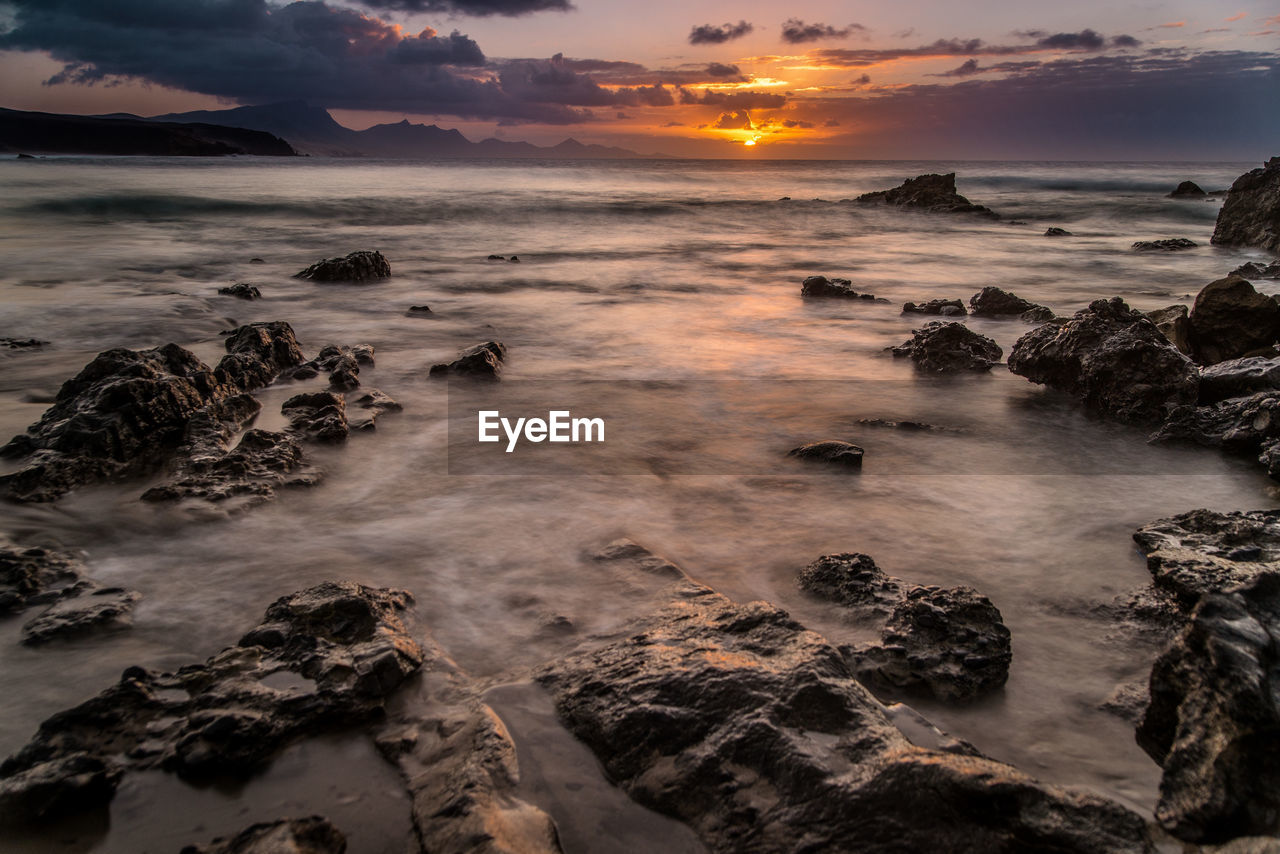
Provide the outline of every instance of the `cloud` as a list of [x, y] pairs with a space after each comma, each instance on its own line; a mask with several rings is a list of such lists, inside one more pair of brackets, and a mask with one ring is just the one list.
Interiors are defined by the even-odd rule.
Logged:
[[682, 87], [678, 87], [680, 103], [718, 106], [730, 110], [775, 109], [786, 104], [788, 99], [786, 95], [778, 93], [750, 91], [734, 91], [728, 92], [713, 90], [698, 92]]
[[673, 91], [660, 84], [645, 86], [610, 88], [602, 87], [589, 76], [580, 73], [573, 68], [573, 62], [558, 54], [547, 60], [522, 60], [502, 64], [498, 79], [503, 93], [522, 101], [580, 107], [631, 106], [669, 106], [675, 103]]
[[873, 81], [869, 74], [865, 73], [851, 81], [851, 84], [856, 87], [868, 85]]
[[1021, 31], [1015, 34], [1030, 39], [1035, 39], [1034, 43], [1018, 45], [990, 45], [980, 39], [941, 38], [930, 44], [912, 48], [886, 49], [849, 49], [837, 48], [815, 49], [806, 54], [809, 60], [832, 67], [864, 67], [902, 59], [940, 58], [950, 56], [1005, 56], [1037, 53], [1049, 50], [1064, 50], [1078, 52], [1098, 52], [1108, 47], [1129, 48], [1139, 46], [1141, 42], [1129, 35], [1119, 35], [1109, 39], [1089, 28], [1080, 32], [1050, 34], [1043, 31]]
[[812, 123], [807, 121], [788, 119], [781, 122], [780, 123], [783, 127], [801, 129], [811, 129], [816, 126]]
[[748, 111], [739, 111], [722, 113], [712, 126], [717, 129], [748, 130], [754, 130]]
[[1158, 25], [1158, 29], [1176, 29], [1185, 27], [1187, 21], [1183, 20], [1181, 21], [1171, 22]]
[[356, 0], [362, 5], [370, 9], [416, 13], [440, 13], [473, 17], [504, 16], [515, 17], [545, 11], [570, 11], [575, 8], [569, 0]]
[[754, 30], [754, 25], [741, 19], [736, 25], [728, 23], [718, 26], [706, 24], [693, 27], [688, 37], [689, 43], [694, 45], [707, 44], [721, 44], [745, 36]]
[[935, 76], [954, 77], [966, 77], [981, 73], [978, 61], [971, 58], [956, 68]]
[[806, 24], [803, 20], [796, 18], [791, 18], [783, 23], [781, 30], [782, 39], [788, 43], [795, 44], [806, 43], [825, 39], [840, 38], [845, 38], [856, 31], [865, 32], [866, 28], [856, 23], [839, 29], [830, 25], [821, 23]]
[[823, 127], [831, 128], [840, 126], [840, 122], [835, 119], [829, 119], [823, 123]]
[[1247, 17], [1247, 13], [1241, 12], [1229, 17], [1224, 19], [1225, 22], [1233, 22], [1242, 20]]
[[705, 71], [708, 76], [717, 78], [734, 77], [741, 77], [741, 71], [737, 65], [729, 65], [716, 62], [712, 62], [706, 67]]
[[916, 31], [914, 27], [910, 27], [893, 33], [893, 37], [899, 39], [905, 39], [915, 35]]

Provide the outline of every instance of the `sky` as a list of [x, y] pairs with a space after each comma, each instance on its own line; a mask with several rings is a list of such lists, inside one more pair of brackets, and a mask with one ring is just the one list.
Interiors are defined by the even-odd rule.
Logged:
[[1051, 3], [1028, 0], [854, 2], [725, 0], [179, 0], [0, 0], [0, 106], [49, 112], [154, 114], [299, 100], [323, 107], [353, 129], [405, 119], [457, 128], [473, 140], [492, 136], [551, 145], [565, 138], [683, 156], [890, 159], [1194, 160], [1259, 161], [1280, 153], [1280, 0], [1077, 0]]

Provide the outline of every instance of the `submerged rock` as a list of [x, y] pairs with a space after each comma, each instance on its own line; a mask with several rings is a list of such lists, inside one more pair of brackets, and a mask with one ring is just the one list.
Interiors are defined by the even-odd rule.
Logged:
[[1254, 246], [1280, 254], [1280, 157], [1273, 157], [1261, 168], [1255, 169], [1238, 177], [1231, 187], [1217, 218], [1211, 242], [1218, 245], [1241, 246]]
[[1167, 340], [1181, 352], [1187, 355], [1192, 355], [1191, 332], [1188, 306], [1177, 304], [1161, 309], [1143, 312], [1154, 323]]
[[894, 356], [910, 358], [918, 370], [936, 373], [948, 373], [988, 370], [1000, 361], [1003, 351], [993, 340], [971, 330], [961, 323], [934, 321], [913, 332], [913, 337], [897, 347], [890, 349]]
[[261, 298], [262, 294], [258, 288], [248, 283], [236, 283], [236, 284], [218, 289], [219, 294], [238, 298], [251, 301]]
[[1182, 238], [1173, 238], [1150, 241], [1138, 241], [1132, 244], [1132, 249], [1136, 251], [1176, 251], [1197, 247], [1196, 243], [1188, 239]]
[[851, 280], [840, 278], [830, 278], [819, 275], [806, 277], [802, 282], [801, 295], [807, 297], [829, 297], [881, 301], [874, 294], [856, 292], [852, 287]]
[[406, 312], [407, 316], [432, 316], [435, 314], [427, 304], [411, 306]]
[[1207, 365], [1251, 354], [1275, 343], [1280, 335], [1280, 305], [1269, 296], [1257, 293], [1251, 283], [1242, 277], [1228, 276], [1204, 287], [1197, 296], [1190, 314], [1191, 341], [1196, 358]]
[[206, 845], [189, 845], [180, 850], [180, 854], [345, 854], [347, 847], [346, 837], [323, 816], [314, 815], [309, 817], [254, 824], [230, 838], [216, 838]]
[[885, 615], [902, 600], [904, 584], [901, 580], [887, 575], [880, 569], [871, 556], [860, 553], [840, 553], [819, 557], [804, 568], [797, 577], [799, 587], [815, 595], [851, 607]]
[[290, 378], [296, 380], [306, 380], [314, 378], [324, 372], [328, 372], [330, 386], [339, 391], [350, 391], [360, 386], [359, 372], [362, 365], [371, 367], [375, 365], [373, 345], [359, 344], [352, 347], [342, 347], [335, 345], [327, 345], [321, 349], [316, 357], [299, 365], [288, 374]]
[[1137, 732], [1138, 744], [1164, 768], [1156, 817], [1173, 835], [1193, 842], [1223, 842], [1238, 836], [1273, 834], [1280, 828], [1280, 766], [1274, 761], [1280, 740], [1280, 565], [1273, 561], [1270, 568], [1244, 585], [1224, 592], [1205, 593], [1198, 601], [1182, 634], [1154, 665], [1150, 681], [1151, 700]]
[[83, 563], [72, 554], [40, 548], [21, 549], [7, 544], [0, 547], [0, 616], [17, 613], [28, 607], [53, 602], [83, 578]]
[[1205, 406], [1181, 406], [1174, 409], [1150, 439], [1154, 442], [1182, 440], [1210, 447], [1219, 447], [1229, 453], [1249, 456], [1256, 455], [1270, 476], [1280, 479], [1280, 460], [1275, 456], [1280, 444], [1280, 392], [1260, 392], [1251, 396], [1234, 398]]
[[830, 440], [805, 444], [788, 452], [788, 456], [806, 460], [830, 463], [853, 468], [861, 469], [864, 450], [860, 447], [847, 442], [836, 440]]
[[1187, 180], [1179, 183], [1175, 189], [1167, 195], [1171, 198], [1202, 198], [1208, 196], [1205, 191], [1192, 181]]
[[462, 351], [457, 359], [450, 363], [443, 363], [432, 366], [429, 373], [431, 376], [450, 375], [495, 380], [500, 379], [506, 353], [506, 347], [499, 342], [490, 341], [473, 346]]
[[359, 250], [342, 257], [322, 260], [295, 274], [294, 277], [319, 282], [342, 282], [359, 283], [391, 277], [391, 268], [384, 256], [379, 251]]
[[103, 629], [128, 627], [131, 610], [140, 595], [124, 588], [103, 586], [85, 575], [83, 563], [73, 554], [38, 548], [20, 549], [8, 544], [0, 544], [0, 616], [15, 614], [32, 607], [45, 606], [45, 610], [23, 625], [21, 635], [22, 644], [35, 646], [60, 638], [72, 637]]
[[36, 349], [41, 348], [51, 343], [44, 340], [33, 338], [22, 338], [0, 337], [0, 347], [12, 350]]
[[1147, 422], [1159, 420], [1169, 408], [1195, 402], [1199, 376], [1195, 365], [1166, 339], [1154, 323], [1141, 313], [1131, 310], [1119, 297], [1095, 301], [1061, 325], [1047, 324], [1022, 336], [1013, 346], [1008, 362], [1011, 372], [1073, 395], [1106, 416], [1128, 422]]
[[1265, 571], [1280, 571], [1280, 510], [1218, 512], [1203, 508], [1176, 516], [1158, 520], [1140, 528], [1133, 536], [1143, 554], [1156, 585], [1173, 593], [1182, 609], [1189, 610], [1205, 595], [1222, 592], [1252, 582]]
[[999, 216], [985, 206], [974, 204], [956, 192], [955, 173], [941, 174], [931, 173], [908, 179], [900, 186], [887, 190], [868, 193], [858, 196], [855, 201], [864, 204], [884, 204], [936, 212], [955, 213], [973, 213], [994, 218]]
[[1224, 361], [1202, 369], [1200, 375], [1199, 400], [1201, 404], [1209, 404], [1233, 398], [1249, 396], [1259, 392], [1280, 390], [1280, 356], [1274, 357], [1255, 356]]
[[384, 413], [402, 411], [403, 407], [396, 401], [389, 396], [377, 389], [371, 389], [355, 400], [354, 405], [362, 410], [364, 414], [355, 419], [349, 420], [350, 430], [376, 430], [376, 420]]
[[996, 317], [1016, 316], [1028, 322], [1038, 322], [1052, 319], [1054, 315], [1053, 311], [1047, 307], [1030, 302], [1012, 293], [993, 286], [987, 286], [970, 298], [969, 302], [973, 316]]
[[41, 614], [24, 624], [22, 628], [22, 644], [30, 646], [41, 645], [57, 639], [75, 637], [108, 628], [125, 628], [131, 625], [130, 617], [134, 604], [142, 597], [137, 592], [118, 587], [101, 587], [91, 581], [81, 581]]
[[345, 442], [349, 435], [349, 425], [347, 420], [345, 400], [343, 395], [327, 392], [297, 394], [282, 403], [282, 414], [289, 418], [291, 431], [314, 441], [331, 444]]
[[1072, 236], [1072, 232], [1060, 227], [1050, 227], [1045, 231], [1044, 236], [1052, 237], [1067, 236]]
[[1235, 276], [1240, 276], [1247, 279], [1280, 279], [1280, 259], [1267, 265], [1256, 262], [1247, 262], [1234, 270], [1228, 275]]
[[903, 306], [902, 313], [916, 313], [930, 315], [950, 316], [968, 314], [962, 301], [958, 299], [934, 299], [924, 303], [907, 302]]

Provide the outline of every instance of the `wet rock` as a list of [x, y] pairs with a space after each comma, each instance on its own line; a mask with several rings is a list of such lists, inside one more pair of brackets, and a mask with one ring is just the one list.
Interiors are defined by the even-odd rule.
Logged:
[[1175, 189], [1167, 195], [1171, 198], [1202, 198], [1207, 196], [1205, 191], [1192, 181], [1187, 180], [1179, 183]]
[[265, 264], [265, 260], [259, 257], [250, 258], [249, 263], [254, 265]]
[[1240, 276], [1247, 279], [1280, 279], [1280, 259], [1267, 265], [1256, 262], [1247, 262], [1234, 270], [1228, 275], [1235, 276]]
[[43, 549], [20, 549], [6, 543], [0, 547], [0, 616], [14, 614], [31, 607], [46, 606], [44, 611], [27, 622], [22, 628], [21, 639], [23, 644], [35, 646], [57, 639], [78, 636], [105, 629], [124, 628], [130, 625], [129, 617], [134, 603], [141, 597], [136, 592], [117, 587], [105, 587], [85, 575], [83, 563], [72, 554]]
[[1198, 245], [1190, 240], [1183, 238], [1173, 238], [1150, 241], [1137, 241], [1132, 244], [1132, 249], [1136, 251], [1177, 251], [1196, 247]]
[[1218, 512], [1206, 509], [1199, 509], [1176, 516], [1155, 521], [1141, 528], [1133, 535], [1157, 586], [1171, 592], [1184, 610], [1190, 610], [1202, 597], [1251, 583], [1264, 572], [1280, 570], [1280, 510]]
[[0, 826], [37, 825], [100, 806], [110, 801], [122, 775], [120, 770], [99, 758], [82, 753], [73, 753], [47, 761], [34, 763], [20, 771], [0, 778]]
[[1241, 246], [1255, 246], [1280, 254], [1280, 157], [1272, 157], [1264, 166], [1241, 175], [1232, 185], [1218, 215], [1211, 242], [1218, 245]]
[[359, 344], [354, 346], [350, 350], [350, 354], [360, 366], [375, 367], [375, 350], [373, 346], [369, 344]]
[[359, 386], [359, 364], [352, 354], [342, 354], [335, 362], [329, 377], [330, 387], [340, 391], [349, 391]]
[[1237, 589], [1201, 596], [1184, 631], [1153, 667], [1150, 682], [1151, 700], [1137, 732], [1138, 744], [1164, 768], [1155, 816], [1166, 829], [1182, 839], [1198, 842], [1222, 842], [1238, 836], [1274, 834], [1280, 826], [1280, 767], [1274, 760], [1280, 733], [1280, 571], [1273, 567]]
[[290, 430], [308, 439], [324, 443], [342, 443], [350, 436], [345, 401], [342, 395], [329, 392], [297, 394], [282, 403], [282, 413], [290, 420]]
[[1154, 442], [1187, 440], [1207, 447], [1218, 447], [1231, 454], [1257, 457], [1270, 476], [1280, 479], [1280, 459], [1275, 455], [1280, 440], [1280, 392], [1261, 392], [1248, 397], [1233, 398], [1205, 406], [1181, 406], [1174, 409], [1150, 439]]
[[1201, 404], [1209, 404], [1233, 398], [1249, 396], [1259, 392], [1280, 390], [1280, 357], [1271, 358], [1255, 356], [1224, 361], [1201, 370], [1199, 400]]
[[117, 629], [131, 626], [130, 616], [134, 605], [141, 597], [138, 593], [118, 587], [100, 587], [87, 580], [77, 584], [44, 612], [22, 626], [22, 644], [30, 646], [41, 645], [59, 639], [79, 636], [109, 628]]
[[1147, 683], [1143, 682], [1121, 684], [1097, 707], [1101, 710], [1110, 713], [1135, 726], [1141, 721], [1150, 700]]
[[913, 332], [913, 337], [899, 346], [891, 349], [893, 356], [910, 358], [918, 370], [935, 373], [948, 373], [988, 370], [999, 362], [1003, 354], [1002, 349], [991, 339], [972, 331], [961, 323], [934, 321]]
[[924, 303], [906, 302], [902, 308], [903, 313], [916, 313], [930, 315], [950, 316], [968, 314], [962, 301], [958, 299], [934, 299]]
[[407, 312], [407, 316], [431, 316], [435, 314], [428, 305], [416, 305], [409, 308]]
[[1049, 227], [1044, 234], [1044, 236], [1052, 237], [1067, 236], [1072, 236], [1072, 232], [1060, 227]]
[[[85, 797], [61, 799], [67, 809], [82, 811], [108, 802], [123, 772], [161, 768], [197, 782], [228, 775], [243, 779], [261, 768], [292, 741], [328, 730], [378, 720], [384, 713], [385, 699], [422, 665], [422, 650], [410, 635], [400, 615], [413, 603], [408, 593], [343, 582], [328, 582], [279, 599], [268, 608], [263, 622], [233, 646], [205, 660], [169, 674], [131, 666], [117, 683], [84, 703], [48, 718], [26, 746], [0, 764], [0, 800], [7, 805], [37, 798], [52, 785], [57, 790], [76, 783], [85, 768], [98, 780]], [[295, 686], [276, 688], [262, 681], [283, 670], [301, 677]]]
[[303, 363], [289, 373], [290, 378], [296, 380], [308, 380], [314, 378], [323, 372], [328, 372], [330, 386], [337, 391], [349, 391], [359, 387], [359, 372], [361, 366], [373, 367], [375, 363], [373, 346], [368, 344], [359, 344], [352, 347], [342, 347], [335, 345], [327, 345], [321, 349], [315, 358]]
[[50, 603], [56, 600], [83, 578], [83, 563], [72, 554], [40, 548], [22, 549], [9, 544], [0, 545], [0, 616], [17, 613], [31, 606]]
[[856, 201], [863, 204], [884, 204], [936, 212], [955, 213], [973, 213], [994, 218], [999, 216], [985, 206], [974, 204], [956, 192], [955, 173], [946, 174], [926, 174], [907, 180], [898, 187], [887, 190], [868, 193], [858, 196]]
[[389, 396], [377, 389], [371, 389], [355, 400], [354, 405], [364, 412], [349, 420], [349, 426], [351, 430], [376, 430], [376, 420], [384, 413], [402, 411], [403, 407], [396, 401]]
[[926, 431], [949, 432], [955, 433], [964, 431], [959, 428], [950, 427], [911, 420], [895, 420], [879, 418], [861, 418], [856, 421], [859, 425], [909, 431]]
[[1028, 322], [1035, 322], [1052, 319], [1054, 315], [1051, 309], [1028, 301], [1012, 293], [993, 286], [988, 286], [970, 298], [969, 302], [973, 316], [996, 317], [1018, 316]]
[[140, 498], [153, 502], [178, 502], [187, 499], [196, 499], [215, 504], [226, 513], [246, 509], [272, 500], [281, 488], [317, 485], [322, 479], [322, 473], [307, 462], [300, 443], [287, 433], [253, 429], [245, 432], [234, 448], [194, 464], [182, 462], [176, 467], [173, 480], [145, 491]]
[[251, 301], [261, 298], [262, 294], [258, 288], [248, 283], [236, 283], [236, 284], [218, 289], [219, 295], [225, 295]]
[[37, 349], [48, 345], [50, 342], [34, 338], [22, 338], [0, 337], [0, 346], [10, 350], [33, 349]]
[[803, 569], [797, 577], [798, 584], [805, 591], [848, 607], [886, 615], [902, 600], [905, 585], [901, 580], [887, 575], [878, 567], [871, 556], [860, 553], [840, 553], [819, 557]]
[[365, 250], [358, 250], [343, 257], [322, 260], [299, 272], [293, 277], [320, 282], [344, 282], [359, 283], [391, 277], [391, 266], [380, 252]]
[[498, 342], [491, 341], [472, 346], [462, 351], [457, 359], [450, 363], [443, 363], [432, 366], [429, 372], [431, 376], [450, 375], [493, 380], [500, 379], [506, 353], [506, 347]]
[[1153, 851], [1141, 817], [1096, 796], [1043, 785], [1010, 767], [988, 759], [917, 747], [894, 726], [881, 704], [860, 685], [834, 646], [766, 602], [738, 604], [685, 578], [668, 586], [669, 605], [604, 641], [594, 641], [538, 671], [538, 680], [552, 693], [561, 721], [598, 756], [610, 777], [637, 802], [688, 823], [712, 852], [773, 852], [858, 850], [864, 852], [917, 851]]
[[1145, 312], [1145, 315], [1155, 323], [1160, 332], [1181, 352], [1187, 355], [1192, 354], [1191, 331], [1188, 306], [1178, 304], [1159, 309]]
[[852, 289], [850, 280], [841, 278], [830, 278], [818, 275], [805, 278], [802, 282], [801, 295], [808, 297], [831, 297], [877, 301], [876, 295], [858, 292]]
[[314, 815], [309, 817], [254, 824], [230, 838], [216, 838], [206, 845], [189, 845], [182, 848], [180, 854], [345, 854], [347, 847], [346, 837], [323, 816]]
[[1198, 391], [1198, 372], [1194, 364], [1171, 344], [1148, 317], [1132, 310], [1119, 298], [1097, 300], [1062, 324], [1047, 324], [1022, 336], [1015, 344], [1008, 360], [1009, 370], [1034, 382], [1070, 393], [1108, 417], [1127, 422], [1146, 422], [1159, 420], [1169, 408], [1194, 402]]
[[1280, 335], [1280, 305], [1269, 296], [1257, 293], [1250, 282], [1238, 276], [1229, 276], [1206, 285], [1198, 294], [1190, 314], [1191, 341], [1196, 358], [1207, 365], [1247, 355], [1274, 344]]
[[788, 452], [788, 456], [794, 457], [805, 460], [828, 463], [857, 469], [861, 468], [864, 451], [862, 448], [847, 442], [836, 440], [807, 443]]

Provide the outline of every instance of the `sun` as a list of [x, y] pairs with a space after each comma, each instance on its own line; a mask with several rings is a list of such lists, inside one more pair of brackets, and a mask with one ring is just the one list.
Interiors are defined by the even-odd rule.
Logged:
[[743, 144], [748, 147], [756, 145], [756, 139], [746, 139]]

